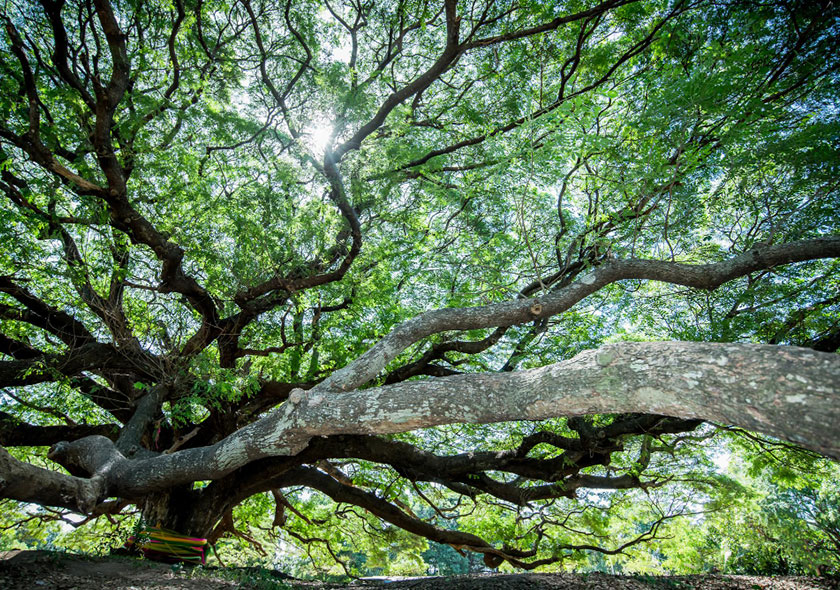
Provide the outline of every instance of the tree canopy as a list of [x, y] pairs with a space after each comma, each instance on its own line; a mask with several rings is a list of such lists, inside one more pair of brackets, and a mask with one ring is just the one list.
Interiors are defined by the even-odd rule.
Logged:
[[[656, 537], [666, 522], [706, 504], [715, 475], [712, 445], [740, 438], [774, 448], [767, 435], [840, 459], [840, 278], [839, 9], [834, 2], [735, 0], [478, 1], [10, 0], [4, 4], [0, 65], [0, 498], [115, 520], [126, 513], [190, 536], [251, 538], [237, 523], [258, 524], [311, 551], [328, 553], [352, 573], [358, 556], [340, 553], [367, 532], [369, 562], [422, 552], [430, 541], [481, 554], [486, 566], [540, 567], [594, 554], [613, 555]], [[799, 479], [798, 485], [760, 496], [769, 535], [795, 493], [815, 507], [836, 497], [837, 488]], [[836, 523], [813, 518], [813, 535], [836, 542]]]

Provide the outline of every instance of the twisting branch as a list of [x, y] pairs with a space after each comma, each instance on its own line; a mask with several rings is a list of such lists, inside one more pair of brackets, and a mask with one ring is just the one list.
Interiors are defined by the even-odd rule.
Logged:
[[[564, 24], [584, 19], [573, 56], [563, 65], [560, 88], [556, 99], [549, 104], [511, 122], [481, 134], [429, 151], [424, 155], [398, 167], [393, 172], [411, 175], [411, 170], [420, 167], [437, 157], [453, 153], [468, 147], [476, 146], [494, 137], [502, 135], [555, 111], [570, 100], [587, 93], [607, 83], [621, 66], [642, 52], [651, 45], [662, 28], [686, 9], [686, 5], [681, 2], [674, 6], [671, 11], [654, 25], [646, 36], [629, 48], [611, 64], [607, 71], [595, 80], [570, 93], [566, 93], [567, 84], [574, 74], [581, 61], [584, 41], [594, 32], [594, 27], [590, 27], [590, 19], [601, 14], [610, 9], [613, 2], [608, 1], [586, 12], [567, 17], [560, 17], [542, 27], [537, 27], [532, 34], [555, 29]], [[495, 38], [494, 42], [482, 44], [478, 41], [464, 45], [460, 48], [464, 52], [480, 47], [512, 40], [503, 35]], [[623, 4], [629, 2], [617, 2]]]
[[347, 152], [359, 149], [363, 140], [379, 128], [383, 123], [391, 111], [408, 98], [425, 90], [442, 74], [455, 63], [463, 51], [463, 47], [459, 45], [460, 27], [460, 19], [457, 15], [456, 6], [456, 0], [445, 0], [446, 40], [443, 51], [433, 65], [423, 73], [401, 88], [392, 93], [382, 104], [374, 116], [357, 130], [351, 138], [335, 148], [332, 152], [332, 157], [336, 162], [340, 161]]
[[0, 317], [26, 322], [57, 336], [60, 340], [72, 348], [76, 348], [96, 342], [93, 336], [83, 324], [65, 312], [47, 304], [15, 281], [14, 277], [2, 276], [0, 280], [0, 293], [8, 294], [24, 306], [23, 310], [13, 308], [9, 306], [0, 305]]
[[377, 344], [349, 365], [335, 372], [318, 386], [319, 390], [351, 390], [364, 385], [372, 379], [410, 345], [433, 334], [445, 331], [478, 329], [521, 324], [562, 313], [591, 294], [614, 282], [629, 279], [653, 280], [705, 290], [713, 290], [725, 283], [761, 269], [807, 260], [840, 257], [840, 237], [834, 236], [786, 244], [772, 245], [746, 252], [726, 261], [702, 265], [694, 265], [653, 260], [612, 260], [594, 269], [575, 282], [536, 300], [528, 299], [471, 308], [451, 308], [427, 312], [397, 326]]

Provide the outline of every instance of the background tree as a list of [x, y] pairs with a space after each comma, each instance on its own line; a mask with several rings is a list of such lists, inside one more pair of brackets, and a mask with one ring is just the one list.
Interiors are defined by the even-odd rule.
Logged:
[[732, 477], [727, 486], [715, 486], [714, 499], [703, 519], [693, 527], [674, 527], [673, 536], [658, 543], [662, 568], [673, 571], [715, 571], [740, 574], [765, 574], [836, 575], [840, 564], [837, 540], [838, 521], [837, 506], [838, 488], [837, 463], [779, 442], [739, 434], [726, 457], [726, 470]]
[[[343, 519], [371, 533], [373, 547], [407, 547], [418, 537], [483, 554], [485, 563], [531, 568], [573, 558], [580, 551], [618, 552], [654, 537], [664, 522], [690, 509], [701, 487], [663, 485], [708, 476], [708, 459], [696, 447], [713, 432], [701, 419], [762, 431], [838, 458], [838, 306], [837, 9], [833, 3], [660, 1], [508, 2], [130, 2], [42, 0], [6, 3], [2, 56], [0, 340], [2, 401], [0, 494], [14, 500], [110, 516], [136, 505], [145, 521], [213, 540], [228, 532], [247, 539], [236, 518], [268, 510], [289, 537], [340, 558]], [[650, 499], [622, 535], [607, 516], [640, 499]], [[40, 447], [70, 475], [36, 466]]]

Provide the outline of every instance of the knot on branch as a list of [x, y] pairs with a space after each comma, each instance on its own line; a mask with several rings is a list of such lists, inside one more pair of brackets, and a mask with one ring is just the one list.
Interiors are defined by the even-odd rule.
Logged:
[[97, 435], [91, 435], [72, 442], [61, 441], [53, 445], [47, 453], [47, 458], [57, 463], [66, 469], [72, 475], [79, 477], [89, 477], [103, 472], [111, 468], [117, 463], [126, 459], [116, 448], [111, 440], [103, 436]]
[[107, 497], [107, 483], [105, 478], [101, 474], [97, 474], [87, 480], [81, 480], [76, 497], [77, 506], [80, 512], [86, 514], [92, 513], [97, 505]]
[[293, 388], [289, 394], [288, 398], [288, 402], [292, 405], [296, 405], [300, 403], [304, 399], [305, 393], [304, 389], [298, 388]]

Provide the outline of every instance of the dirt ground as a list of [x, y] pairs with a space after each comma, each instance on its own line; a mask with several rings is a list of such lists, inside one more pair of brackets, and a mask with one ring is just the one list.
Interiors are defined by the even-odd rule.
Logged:
[[0, 590], [147, 590], [306, 590], [371, 589], [375, 588], [425, 590], [751, 590], [839, 590], [840, 582], [823, 578], [736, 576], [627, 577], [598, 574], [506, 574], [416, 578], [412, 579], [362, 580], [343, 585], [280, 579], [282, 574], [252, 568], [248, 569], [220, 571], [200, 568], [184, 568], [127, 558], [107, 557], [90, 557], [42, 551], [11, 551], [0, 554]]

